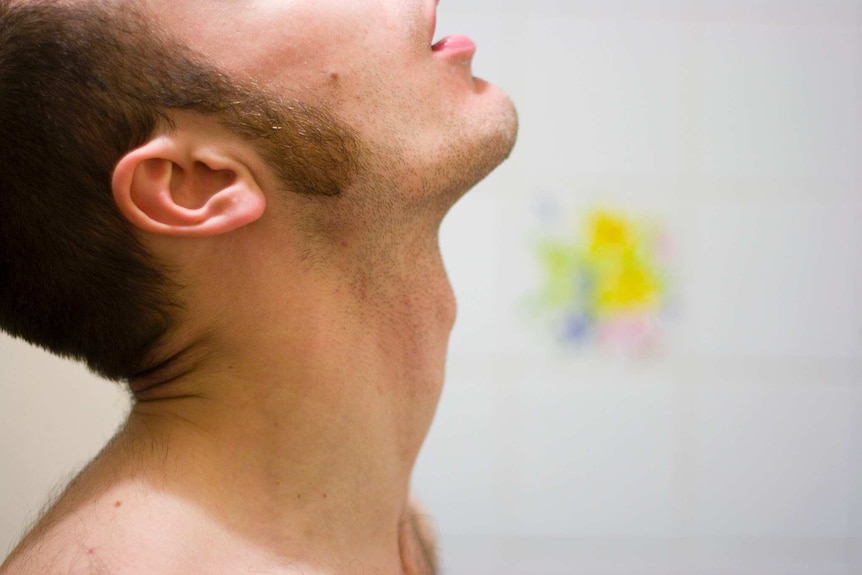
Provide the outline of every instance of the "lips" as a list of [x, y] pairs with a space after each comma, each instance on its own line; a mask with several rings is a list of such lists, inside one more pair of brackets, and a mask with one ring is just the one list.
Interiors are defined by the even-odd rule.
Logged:
[[460, 35], [450, 36], [444, 38], [432, 45], [432, 52], [443, 52], [455, 54], [468, 54], [472, 55], [476, 49], [474, 42], [468, 37]]
[[433, 44], [433, 38], [436, 31], [437, 15], [437, 11], [436, 7], [440, 0], [435, 0], [433, 7], [430, 12], [430, 40], [432, 52], [443, 53], [454, 56], [470, 57], [475, 53], [476, 47], [474, 43], [470, 38], [461, 35], [447, 36]]

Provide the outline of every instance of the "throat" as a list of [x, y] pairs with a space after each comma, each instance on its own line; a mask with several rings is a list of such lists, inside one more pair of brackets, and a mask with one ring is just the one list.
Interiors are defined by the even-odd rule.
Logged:
[[137, 446], [125, 452], [142, 454], [132, 467], [161, 491], [169, 492], [203, 510], [219, 524], [249, 540], [262, 542], [273, 555], [286, 558], [366, 557], [369, 565], [393, 564], [385, 558], [398, 550], [405, 574], [433, 574], [433, 555], [414, 519], [403, 520], [413, 466], [434, 415], [442, 387], [448, 338], [455, 312], [451, 289], [440, 265], [439, 271], [416, 266], [414, 275], [388, 276], [389, 281], [353, 282], [345, 294], [345, 282], [329, 277], [315, 282], [314, 297], [263, 300], [260, 306], [270, 306], [256, 323], [236, 319], [230, 337], [204, 339], [195, 362], [167, 386], [175, 392], [153, 401], [136, 402], [125, 435]]
[[[234, 271], [243, 296], [215, 304], [195, 316], [203, 319], [163, 354], [169, 358], [195, 341], [193, 353], [178, 353], [173, 370], [155, 371], [169, 383], [142, 388], [120, 441], [124, 446], [118, 453], [134, 454], [126, 468], [151, 493], [165, 493], [202, 513], [221, 530], [258, 543], [270, 556], [325, 565], [336, 559], [348, 565], [353, 560], [393, 573], [400, 564], [409, 575], [433, 573], [433, 555], [414, 519], [403, 521], [413, 467], [434, 415], [442, 388], [448, 339], [456, 311], [452, 291], [436, 246], [423, 239], [397, 246], [365, 243], [327, 258], [317, 254], [310, 265], [288, 267], [280, 257]], [[218, 294], [218, 284], [189, 287]], [[142, 395], [157, 390], [160, 394], [150, 399]], [[195, 301], [210, 301], [196, 293]]]

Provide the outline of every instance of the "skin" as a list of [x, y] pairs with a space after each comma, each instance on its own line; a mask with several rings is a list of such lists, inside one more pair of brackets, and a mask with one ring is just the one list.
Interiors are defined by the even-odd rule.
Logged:
[[457, 199], [508, 155], [518, 127], [511, 102], [501, 91], [470, 75], [470, 54], [431, 50], [435, 2], [423, 0], [266, 0], [230, 1], [148, 0], [147, 7], [167, 29], [231, 74], [257, 82], [263, 89], [328, 108], [355, 132], [362, 147], [359, 173], [338, 198], [315, 198], [287, 192], [252, 146], [204, 117], [174, 113], [177, 130], [159, 133], [119, 163], [113, 179], [115, 201], [151, 251], [169, 265], [181, 289], [181, 320], [162, 348], [166, 357], [179, 354], [168, 370], [147, 381], [131, 382], [138, 393], [126, 425], [62, 496], [0, 571], [4, 575], [38, 573], [196, 573], [361, 574], [428, 573], [429, 524], [409, 496], [410, 474], [438, 403], [455, 303], [439, 254], [437, 235], [442, 218]]
[[[457, 56], [430, 51], [436, 8], [434, 0], [356, 0], [302, 1], [262, 0], [238, 3], [179, 2], [149, 0], [149, 5], [179, 37], [234, 74], [255, 79], [277, 92], [336, 108], [340, 117], [358, 130], [364, 143], [374, 151], [375, 176], [369, 184], [379, 196], [383, 187], [394, 201], [425, 201], [448, 190], [447, 202], [439, 206], [443, 210], [495, 164], [514, 138], [514, 118], [510, 102], [500, 90], [470, 75], [470, 55]], [[489, 143], [497, 143], [496, 150], [483, 152]], [[392, 162], [399, 162], [397, 173], [391, 173]], [[433, 184], [426, 181], [430, 173], [436, 178]], [[482, 161], [467, 156], [481, 154]], [[210, 26], [199, 25], [209, 19]]]

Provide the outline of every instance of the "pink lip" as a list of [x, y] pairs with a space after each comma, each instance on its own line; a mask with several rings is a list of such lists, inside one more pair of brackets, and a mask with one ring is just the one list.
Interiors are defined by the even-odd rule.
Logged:
[[432, 46], [432, 51], [444, 53], [453, 56], [471, 56], [476, 52], [476, 47], [473, 41], [468, 37], [460, 35], [456, 35], [443, 38]]

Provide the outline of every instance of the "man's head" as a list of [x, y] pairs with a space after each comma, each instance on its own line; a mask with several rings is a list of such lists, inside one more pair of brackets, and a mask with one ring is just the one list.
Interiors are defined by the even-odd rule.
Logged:
[[[222, 233], [254, 221], [265, 207], [279, 203], [273, 192], [332, 198], [356, 218], [396, 219], [404, 208], [428, 210], [430, 218], [441, 217], [451, 203], [507, 155], [514, 139], [515, 119], [507, 98], [469, 74], [470, 47], [454, 43], [432, 51], [434, 3], [422, 0], [217, 2], [149, 0], [140, 3], [0, 0], [0, 201], [0, 327], [58, 353], [84, 359], [92, 369], [114, 379], [129, 378], [150, 367], [152, 348], [173, 325], [175, 290], [164, 262], [157, 261], [140, 241], [140, 234], [195, 235], [201, 230], [175, 226], [209, 206], [240, 206], [241, 214], [220, 215], [213, 233]], [[184, 124], [173, 120], [186, 114], [226, 129], [251, 145], [277, 178], [279, 190], [260, 190], [266, 197], [257, 203], [226, 194], [163, 205], [157, 192], [148, 198], [148, 189], [166, 173], [171, 187], [183, 173], [189, 182], [213, 182], [225, 189], [244, 172], [241, 154], [220, 165], [218, 153], [193, 159], [186, 170], [160, 171], [163, 163], [182, 167]], [[206, 173], [200, 178], [191, 177], [200, 164]]]
[[471, 75], [472, 47], [462, 42], [442, 43], [432, 50], [437, 0], [249, 0], [244, 2], [216, 0], [145, 0], [148, 7], [177, 36], [231, 74], [251, 78], [284, 95], [324, 104], [353, 126], [370, 147], [384, 150], [388, 162], [392, 152], [419, 169], [433, 165], [437, 167], [461, 160], [458, 171], [468, 170], [474, 179], [480, 169], [491, 170], [475, 159], [460, 156], [460, 151], [478, 152], [496, 144], [498, 157], [487, 162], [494, 166], [511, 147], [515, 128], [511, 104], [502, 92]]

